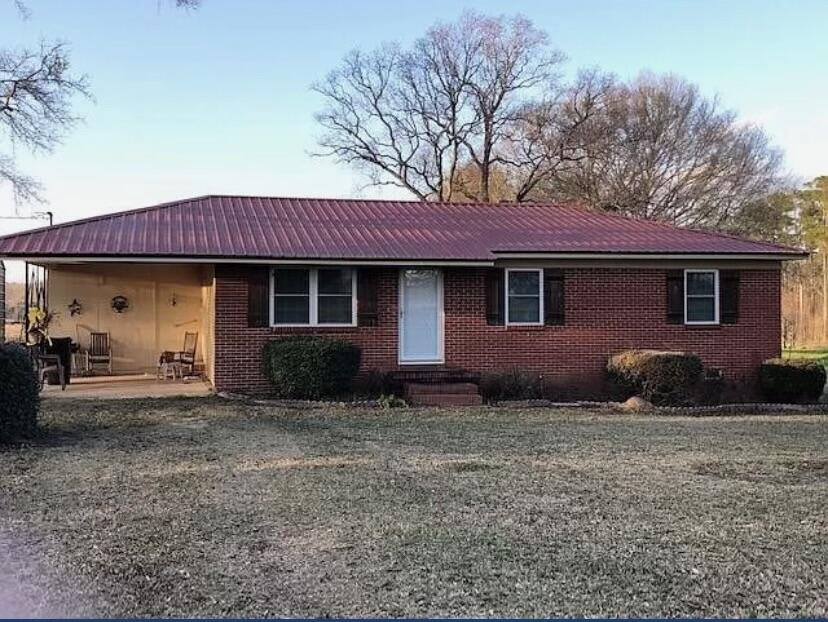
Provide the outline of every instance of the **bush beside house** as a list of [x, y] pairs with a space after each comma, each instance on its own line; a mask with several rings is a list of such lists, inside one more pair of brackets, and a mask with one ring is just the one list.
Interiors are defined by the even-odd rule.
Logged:
[[826, 370], [821, 362], [807, 359], [769, 359], [762, 364], [760, 370], [760, 386], [765, 399], [770, 402], [783, 403], [816, 402], [823, 393], [826, 382]]
[[348, 391], [359, 369], [361, 357], [361, 349], [356, 345], [345, 341], [316, 336], [290, 336], [271, 341], [264, 345], [263, 356], [264, 374], [272, 384], [273, 392], [279, 398], [314, 399], [339, 396]]
[[656, 405], [683, 405], [692, 403], [703, 377], [704, 368], [700, 358], [695, 354], [679, 352], [666, 352], [650, 350], [628, 350], [610, 357], [607, 368], [610, 379], [617, 388], [623, 399], [636, 395], [640, 396]]
[[39, 388], [31, 359], [25, 348], [18, 344], [0, 344], [0, 442], [9, 442], [29, 437], [35, 433], [37, 428], [37, 416], [39, 404]]
[[531, 373], [515, 368], [503, 371], [483, 374], [480, 379], [479, 386], [480, 394], [486, 402], [493, 403], [506, 400], [519, 400], [538, 399], [543, 397], [541, 379], [539, 375]]

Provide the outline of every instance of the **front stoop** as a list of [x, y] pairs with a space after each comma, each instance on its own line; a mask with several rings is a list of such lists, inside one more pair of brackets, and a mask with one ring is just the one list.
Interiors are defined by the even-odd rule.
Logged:
[[417, 406], [461, 406], [482, 405], [482, 398], [479, 394], [477, 385], [466, 382], [458, 382], [454, 383], [405, 383], [404, 388], [405, 399], [412, 405]]

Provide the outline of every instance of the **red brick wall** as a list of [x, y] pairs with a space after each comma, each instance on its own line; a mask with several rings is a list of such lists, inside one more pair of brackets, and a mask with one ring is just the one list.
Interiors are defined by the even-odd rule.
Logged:
[[217, 265], [215, 272], [215, 385], [218, 390], [259, 392], [268, 390], [268, 384], [261, 371], [261, 352], [265, 342], [283, 335], [298, 334], [319, 334], [348, 340], [360, 345], [362, 349], [362, 365], [364, 370], [375, 369], [387, 370], [397, 368], [397, 269], [389, 269], [381, 273], [378, 285], [378, 303], [379, 315], [377, 325], [372, 327], [298, 328], [248, 328], [247, 311], [247, 270], [243, 267]]
[[[470, 268], [445, 269], [445, 366], [476, 371], [501, 370], [516, 367], [541, 374], [555, 381], [591, 386], [601, 381], [609, 354], [628, 348], [654, 348], [697, 352], [707, 365], [721, 368], [731, 380], [754, 380], [759, 362], [780, 353], [780, 273], [777, 269], [741, 271], [739, 321], [734, 325], [692, 327], [666, 324], [665, 270], [637, 269], [578, 268], [565, 270], [566, 323], [562, 326], [524, 327], [488, 326], [485, 319], [484, 271]], [[357, 342], [363, 349], [363, 369], [397, 370], [397, 270], [389, 268], [380, 279], [379, 326], [371, 327], [320, 329], [294, 329], [247, 328], [247, 293], [244, 267], [216, 267], [216, 388], [224, 391], [266, 391], [267, 384], [261, 373], [260, 355], [264, 342], [281, 335], [314, 332]]]

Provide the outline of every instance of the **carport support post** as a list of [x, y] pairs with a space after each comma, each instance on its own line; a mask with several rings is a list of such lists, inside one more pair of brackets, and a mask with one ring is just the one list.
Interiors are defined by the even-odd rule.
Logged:
[[28, 262], [24, 262], [25, 275], [24, 296], [24, 341], [28, 344], [29, 328], [29, 266]]
[[5, 302], [5, 285], [6, 281], [5, 276], [5, 263], [0, 259], [0, 343], [5, 342], [5, 325], [6, 321]]

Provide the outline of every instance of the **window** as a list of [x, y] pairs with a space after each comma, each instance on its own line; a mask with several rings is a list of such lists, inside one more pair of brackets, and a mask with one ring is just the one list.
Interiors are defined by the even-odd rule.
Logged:
[[310, 271], [295, 269], [276, 269], [274, 273], [274, 324], [310, 324]]
[[318, 285], [317, 320], [318, 324], [351, 324], [353, 319], [353, 292], [354, 288], [352, 271], [348, 269], [319, 269], [317, 273]]
[[506, 316], [507, 324], [516, 325], [541, 325], [543, 320], [542, 270], [538, 269], [526, 270], [506, 270]]
[[295, 326], [309, 325], [348, 326], [354, 325], [356, 300], [356, 272], [348, 268], [277, 268], [272, 271], [272, 325]]
[[719, 285], [719, 275], [717, 270], [685, 270], [685, 324], [719, 324], [719, 303], [718, 299]]

